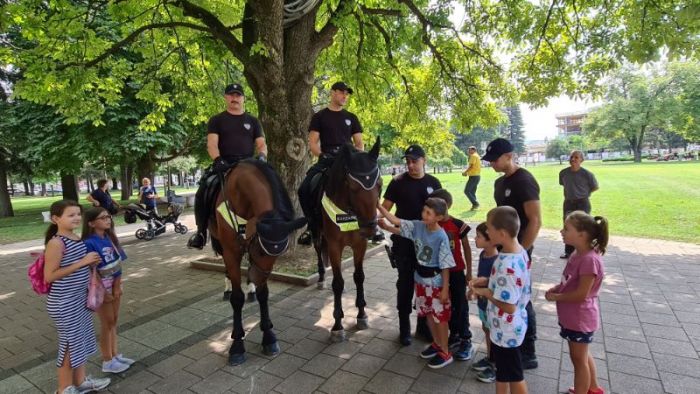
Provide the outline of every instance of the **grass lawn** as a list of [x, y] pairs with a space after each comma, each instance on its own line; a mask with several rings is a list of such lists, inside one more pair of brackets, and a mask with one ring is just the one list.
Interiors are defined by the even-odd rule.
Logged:
[[[62, 198], [59, 193], [56, 197], [20, 197], [12, 198], [13, 209], [16, 216], [7, 218], [0, 218], [0, 245], [10, 243], [42, 238], [47, 226], [43, 221], [42, 211], [48, 211], [51, 203]], [[80, 202], [84, 208], [88, 208], [92, 206], [85, 200], [87, 194], [80, 194]], [[125, 224], [122, 214], [115, 216], [115, 225], [119, 226]], [[195, 189], [185, 189], [173, 188], [178, 194], [197, 191]], [[135, 193], [130, 201], [118, 201], [124, 206], [131, 202], [136, 202], [137, 198]], [[113, 197], [118, 197], [121, 193], [118, 191], [111, 192]]]
[[[599, 161], [585, 161], [584, 167], [593, 171], [601, 188], [591, 196], [592, 214], [605, 216], [609, 220], [611, 234], [683, 241], [700, 244], [700, 161], [678, 162], [651, 162], [639, 164], [625, 163], [603, 163]], [[468, 211], [471, 206], [463, 192], [466, 179], [457, 171], [437, 176], [445, 188], [451, 192], [455, 201], [451, 211], [453, 216], [473, 222], [484, 221], [488, 210], [495, 206], [493, 198], [493, 183], [498, 175], [490, 168], [483, 168], [477, 194], [481, 207], [477, 212]], [[558, 183], [558, 172], [569, 164], [548, 164], [526, 167], [535, 177], [540, 185], [543, 222], [543, 228], [560, 229], [562, 220], [563, 189]]]
[[[700, 244], [700, 162], [651, 162], [639, 164], [625, 163], [603, 163], [599, 161], [586, 161], [583, 165], [595, 174], [600, 185], [600, 190], [593, 194], [592, 201], [593, 213], [608, 217], [612, 234], [683, 241]], [[0, 218], [0, 244], [40, 238], [46, 227], [42, 220], [41, 211], [46, 211], [51, 202], [60, 198], [22, 197], [12, 199], [16, 216], [12, 218]], [[477, 195], [482, 207], [476, 212], [469, 211], [470, 204], [463, 193], [466, 178], [461, 176], [461, 171], [437, 175], [441, 182], [453, 195], [455, 202], [450, 214], [473, 223], [483, 221], [488, 210], [496, 205], [493, 201], [493, 183], [497, 175], [491, 168], [484, 168]], [[544, 228], [557, 229], [561, 227], [563, 195], [562, 187], [558, 185], [558, 173], [565, 165], [549, 164], [526, 167], [537, 179], [541, 189]], [[120, 214], [115, 224], [123, 224], [123, 218]], [[385, 177], [384, 186], [388, 184], [390, 177]], [[176, 190], [180, 193], [196, 190]], [[83, 194], [80, 202], [85, 202]]]

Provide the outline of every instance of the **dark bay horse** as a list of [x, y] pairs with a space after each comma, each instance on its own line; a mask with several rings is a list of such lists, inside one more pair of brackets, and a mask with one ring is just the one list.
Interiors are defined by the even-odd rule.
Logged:
[[318, 257], [319, 288], [323, 287], [326, 267], [329, 261], [333, 272], [332, 288], [334, 295], [334, 310], [333, 315], [335, 322], [331, 331], [331, 340], [338, 343], [346, 338], [342, 323], [343, 313], [341, 299], [344, 283], [341, 271], [341, 256], [344, 248], [349, 245], [353, 251], [354, 269], [353, 279], [356, 285], [357, 329], [368, 329], [368, 319], [365, 312], [363, 259], [367, 248], [367, 238], [373, 236], [377, 230], [376, 208], [381, 191], [382, 183], [377, 163], [381, 140], [378, 137], [370, 152], [359, 151], [350, 145], [343, 146], [326, 175], [326, 180], [323, 185], [320, 229], [314, 235], [314, 246]]
[[[232, 346], [229, 350], [229, 364], [236, 365], [245, 362], [245, 349], [243, 339], [245, 334], [242, 323], [242, 310], [245, 300], [244, 293], [241, 288], [241, 261], [244, 254], [248, 252], [249, 262], [248, 279], [257, 286], [257, 297], [260, 309], [260, 328], [263, 332], [263, 352], [268, 355], [276, 355], [280, 351], [269, 315], [267, 279], [278, 256], [286, 251], [290, 233], [306, 224], [305, 218], [294, 219], [294, 213], [289, 196], [279, 177], [268, 164], [257, 160], [248, 159], [239, 163], [226, 174], [224, 185], [216, 201], [216, 213], [209, 222], [213, 249], [223, 257], [227, 276], [233, 285], [230, 300], [233, 310]], [[244, 231], [239, 232], [242, 222], [247, 222]], [[225, 199], [230, 210], [226, 210]]]

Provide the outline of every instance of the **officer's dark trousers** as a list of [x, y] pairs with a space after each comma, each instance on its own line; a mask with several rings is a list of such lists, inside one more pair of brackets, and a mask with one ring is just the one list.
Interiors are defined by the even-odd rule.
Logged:
[[[591, 210], [591, 206], [590, 201], [587, 197], [582, 199], [577, 199], [565, 200], [563, 204], [563, 220], [565, 220], [567, 215], [572, 212], [578, 210], [583, 211], [590, 214]], [[565, 253], [570, 255], [575, 249], [572, 245], [565, 244]]]
[[[521, 355], [523, 360], [530, 360], [536, 358], [535, 349], [535, 342], [537, 338], [536, 327], [536, 314], [531, 301], [527, 303], [526, 309], [528, 320], [527, 329], [524, 340], [521, 346]], [[533, 248], [532, 247], [526, 251], [531, 260], [532, 257], [532, 252]]]
[[195, 195], [194, 211], [195, 215], [195, 220], [198, 232], [203, 233], [207, 230], [209, 214], [208, 203], [205, 199], [207, 194], [207, 178], [213, 173], [208, 169], [204, 171], [204, 172], [199, 182], [199, 186]]
[[312, 220], [314, 204], [314, 196], [312, 195], [311, 184], [312, 178], [317, 174], [323, 171], [331, 166], [334, 160], [329, 158], [324, 158], [318, 160], [315, 164], [310, 167], [306, 174], [305, 178], [300, 186], [298, 190], [298, 195], [300, 204], [305, 217], [310, 221]]
[[469, 307], [466, 298], [466, 276], [463, 270], [462, 271], [450, 272], [449, 286], [452, 309], [452, 313], [449, 323], [450, 336], [459, 338], [464, 341], [470, 340], [472, 336], [469, 324]]
[[[393, 243], [392, 250], [396, 262], [398, 273], [398, 278], [396, 283], [397, 293], [397, 308], [399, 316], [400, 326], [400, 337], [405, 337], [410, 336], [410, 315], [412, 311], [414, 291], [415, 290], [414, 271], [417, 264], [414, 243], [410, 240], [393, 234], [391, 237]], [[420, 333], [430, 333], [425, 318], [419, 318], [416, 331]]]

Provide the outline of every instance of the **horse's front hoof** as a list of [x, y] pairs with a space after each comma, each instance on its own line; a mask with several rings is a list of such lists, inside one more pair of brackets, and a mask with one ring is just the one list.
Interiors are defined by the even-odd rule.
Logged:
[[331, 342], [336, 343], [342, 342], [345, 341], [346, 337], [345, 330], [343, 329], [339, 329], [341, 330], [333, 330], [332, 329], [330, 338]]
[[249, 303], [252, 303], [256, 301], [257, 300], [256, 293], [254, 292], [251, 292], [247, 293], [247, 297], [246, 301]]
[[232, 366], [236, 366], [242, 364], [246, 361], [245, 353], [230, 353], [229, 356], [228, 360], [228, 364]]
[[320, 281], [318, 282], [317, 283], [317, 289], [319, 290], [323, 290], [325, 287], [325, 281]]
[[273, 357], [279, 354], [280, 352], [280, 348], [277, 341], [272, 343], [268, 344], [263, 344], [262, 346], [263, 350], [263, 354], [267, 356]]
[[364, 330], [369, 328], [368, 319], [369, 318], [366, 317], [362, 318], [357, 318], [356, 326], [358, 330]]

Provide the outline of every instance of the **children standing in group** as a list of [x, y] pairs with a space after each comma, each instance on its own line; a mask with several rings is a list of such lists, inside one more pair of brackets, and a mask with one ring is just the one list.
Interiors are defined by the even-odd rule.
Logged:
[[561, 329], [560, 336], [568, 341], [570, 357], [574, 367], [574, 386], [568, 390], [573, 394], [601, 394], [605, 391], [598, 385], [594, 360], [588, 351], [588, 346], [592, 341], [594, 332], [599, 329], [599, 310], [597, 299], [604, 275], [604, 267], [602, 259], [608, 243], [608, 221], [602, 217], [594, 217], [582, 211], [575, 211], [567, 215], [562, 233], [563, 243], [573, 246], [575, 250], [570, 256], [564, 269], [561, 283], [549, 289], [545, 295], [547, 301], [556, 301], [558, 319]]
[[102, 371], [106, 373], [120, 373], [128, 369], [134, 360], [121, 356], [117, 349], [117, 333], [116, 329], [122, 292], [121, 285], [121, 277], [122, 273], [121, 262], [127, 258], [120, 246], [115, 233], [111, 214], [105, 208], [97, 207], [89, 210], [85, 213], [82, 236], [89, 252], [97, 252], [101, 259], [97, 267], [97, 271], [105, 288], [105, 294], [103, 303], [97, 312], [99, 316], [101, 325], [100, 334], [100, 348], [102, 355]]
[[[479, 257], [477, 277], [473, 283], [478, 287], [487, 287], [493, 264], [498, 256], [497, 245], [491, 241], [489, 237], [486, 223], [482, 222], [476, 227], [475, 246], [482, 249]], [[484, 340], [486, 347], [486, 356], [476, 363], [472, 364], [472, 369], [478, 372], [477, 379], [486, 383], [493, 383], [496, 378], [494, 366], [491, 357], [491, 346], [489, 328], [489, 322], [487, 318], [487, 306], [488, 300], [484, 297], [480, 296], [477, 300], [479, 315], [484, 333]], [[470, 287], [468, 298], [472, 300], [473, 292]]]
[[484, 297], [488, 300], [487, 311], [487, 318], [490, 324], [491, 354], [496, 366], [496, 393], [501, 394], [509, 393], [516, 394], [527, 393], [527, 386], [524, 380], [520, 349], [527, 327], [527, 313], [525, 309], [531, 295], [530, 272], [530, 261], [526, 251], [518, 242], [517, 237], [520, 225], [518, 214], [514, 207], [502, 206], [493, 209], [487, 213], [487, 233], [492, 242], [502, 247], [492, 268], [487, 287], [478, 287], [480, 279], [474, 280], [469, 284], [475, 295]]
[[448, 324], [451, 312], [449, 285], [449, 269], [455, 266], [455, 262], [449, 247], [449, 242], [446, 232], [440, 227], [439, 222], [447, 218], [447, 205], [444, 200], [436, 198], [428, 198], [425, 202], [422, 212], [422, 221], [402, 220], [390, 213], [382, 206], [378, 205], [379, 212], [395, 226], [388, 226], [383, 219], [378, 220], [380, 227], [394, 234], [398, 234], [414, 241], [417, 260], [418, 264], [415, 271], [415, 282], [416, 306], [419, 317], [427, 317], [427, 324], [435, 341], [420, 354], [422, 358], [429, 359], [428, 366], [432, 368], [441, 368], [453, 362], [453, 358], [448, 346]]
[[89, 266], [99, 262], [99, 255], [93, 252], [87, 253], [85, 244], [73, 231], [81, 225], [81, 206], [74, 201], [62, 200], [53, 203], [50, 208], [51, 223], [46, 231], [45, 248], [44, 280], [52, 285], [47, 297], [47, 312], [54, 322], [58, 333], [58, 356], [56, 364], [58, 368], [58, 394], [76, 394], [105, 389], [110, 383], [110, 379], [97, 379], [86, 375], [85, 364], [89, 356], [97, 351], [91, 312], [86, 305], [90, 270]]
[[[469, 312], [466, 294], [467, 282], [472, 279], [472, 262], [471, 249], [468, 238], [468, 234], [471, 229], [468, 224], [448, 214], [445, 220], [440, 221], [439, 225], [445, 230], [456, 266], [450, 269], [449, 285], [450, 289], [451, 311], [451, 318], [449, 322], [449, 333], [448, 346], [454, 351], [454, 359], [461, 361], [466, 361], [471, 359], [473, 355], [471, 340], [472, 335], [469, 328]], [[453, 202], [451, 194], [445, 189], [437, 189], [428, 196], [445, 200], [449, 212]]]

